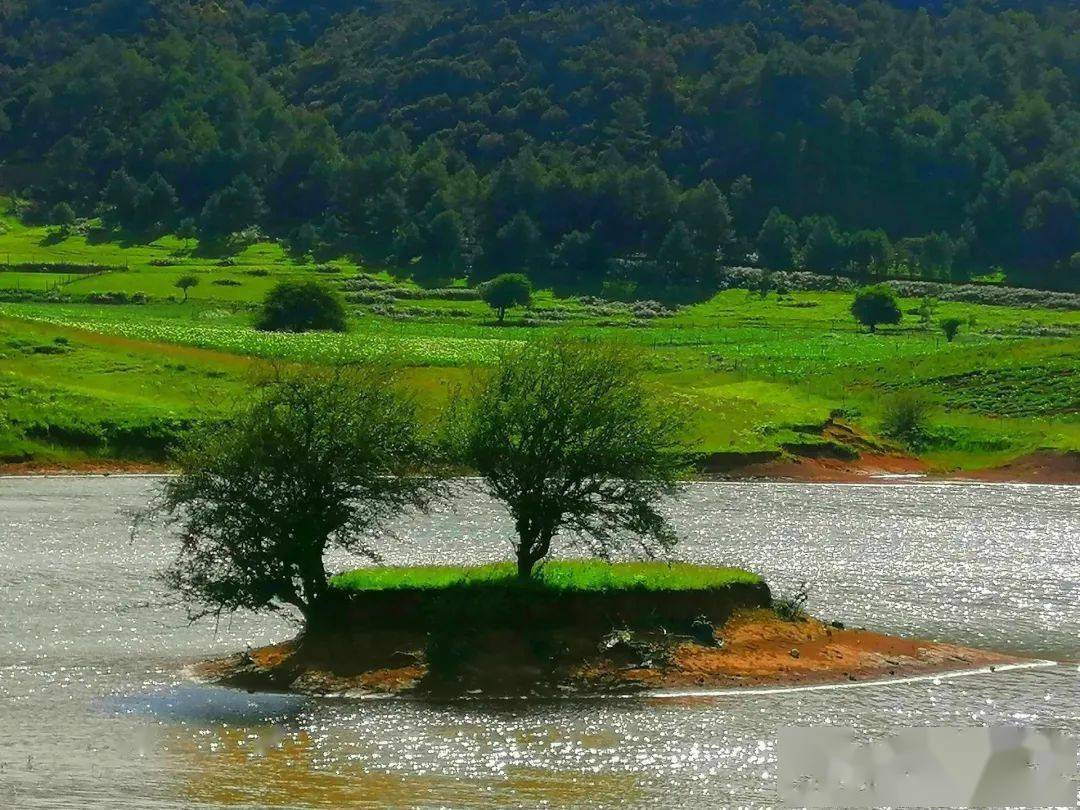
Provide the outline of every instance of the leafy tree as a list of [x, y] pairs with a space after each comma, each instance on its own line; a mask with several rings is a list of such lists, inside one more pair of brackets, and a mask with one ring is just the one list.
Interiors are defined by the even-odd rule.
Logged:
[[901, 322], [902, 316], [896, 294], [889, 286], [883, 284], [864, 287], [858, 291], [851, 306], [851, 313], [860, 324], [868, 327], [871, 333], [875, 332], [878, 325], [885, 324], [897, 324]]
[[139, 208], [138, 218], [142, 227], [166, 230], [175, 222], [178, 211], [178, 198], [175, 190], [164, 178], [160, 173], [155, 172], [149, 179], [139, 195], [137, 204]]
[[323, 219], [318, 230], [320, 239], [323, 245], [331, 249], [339, 247], [344, 237], [344, 231], [340, 220], [334, 213], [327, 213]]
[[532, 286], [527, 276], [519, 273], [504, 273], [481, 285], [480, 290], [481, 297], [498, 315], [498, 322], [503, 324], [506, 310], [518, 306], [530, 306], [532, 298]]
[[571, 284], [578, 284], [587, 279], [598, 275], [603, 264], [605, 256], [604, 249], [594, 231], [585, 232], [574, 230], [564, 235], [556, 246], [553, 256], [553, 264], [559, 275], [559, 280]]
[[942, 233], [933, 233], [924, 237], [904, 239], [900, 244], [901, 250], [910, 266], [918, 271], [920, 275], [927, 278], [950, 277], [956, 254], [956, 248], [952, 240]]
[[804, 264], [810, 270], [823, 273], [831, 273], [838, 272], [844, 267], [847, 253], [847, 244], [843, 234], [837, 228], [835, 220], [830, 217], [815, 216], [803, 221], [802, 227], [808, 231], [802, 250]]
[[175, 281], [173, 286], [183, 292], [183, 298], [182, 302], [188, 301], [189, 290], [199, 285], [200, 281], [197, 275], [189, 274], [184, 274]]
[[505, 356], [472, 397], [454, 406], [452, 424], [465, 462], [478, 471], [491, 495], [504, 503], [514, 521], [518, 576], [524, 579], [550, 554], [557, 534], [565, 532], [601, 558], [633, 542], [647, 555], [672, 548], [677, 535], [659, 509], [661, 501], [678, 490], [680, 478], [687, 468], [681, 440], [686, 428], [683, 412], [657, 400], [644, 380], [641, 365], [620, 346], [564, 338], [525, 345], [518, 353]]
[[276, 612], [291, 606], [299, 612], [311, 633], [332, 624], [334, 601], [325, 566], [325, 553], [334, 548], [375, 558], [370, 543], [372, 532], [407, 509], [423, 507], [435, 491], [431, 479], [413, 474], [426, 456], [412, 399], [402, 392], [392, 372], [386, 367], [338, 367], [331, 370], [306, 369], [291, 373], [277, 372], [227, 420], [208, 423], [187, 436], [177, 456], [178, 475], [166, 481], [148, 516], [161, 515], [178, 528], [182, 541], [178, 557], [163, 574], [164, 583], [187, 602], [190, 618], [219, 615], [240, 609]]
[[963, 323], [962, 319], [955, 317], [945, 317], [938, 323], [948, 342], [952, 342], [958, 333]]
[[769, 269], [763, 269], [757, 279], [756, 288], [756, 292], [761, 299], [766, 299], [775, 286], [775, 273]]
[[65, 202], [59, 202], [51, 211], [49, 217], [51, 223], [57, 226], [62, 234], [68, 234], [76, 221], [76, 214], [70, 205]]
[[883, 230], [860, 230], [849, 235], [847, 242], [847, 250], [849, 259], [857, 273], [878, 276], [883, 275], [891, 257], [891, 246], [888, 237]]
[[440, 213], [433, 218], [428, 228], [423, 251], [426, 262], [436, 264], [446, 276], [453, 276], [463, 268], [465, 245], [465, 228], [460, 214], [452, 210], [447, 210]]
[[198, 229], [196, 221], [192, 218], [188, 217], [181, 220], [177, 227], [176, 236], [185, 241], [187, 247], [190, 247], [190, 242], [198, 237]]
[[534, 220], [524, 212], [519, 212], [496, 232], [494, 241], [485, 258], [487, 265], [493, 268], [512, 268], [516, 270], [527, 271], [534, 268], [542, 254], [542, 242], [540, 230]]
[[217, 242], [247, 227], [258, 224], [265, 214], [265, 205], [260, 191], [248, 175], [242, 173], [228, 186], [210, 197], [202, 210], [199, 223], [201, 237], [210, 242]]
[[724, 244], [731, 239], [733, 222], [732, 213], [726, 198], [712, 181], [707, 180], [683, 194], [678, 207], [679, 219], [686, 224], [692, 236], [695, 250], [700, 257], [705, 260], [722, 258]]
[[120, 169], [112, 173], [103, 193], [103, 202], [106, 207], [103, 218], [106, 223], [113, 227], [124, 227], [131, 228], [139, 218], [139, 202], [144, 192], [143, 187], [124, 170]]
[[798, 241], [798, 227], [792, 219], [781, 212], [777, 208], [773, 208], [763, 224], [756, 241], [760, 265], [764, 268], [778, 270], [790, 270], [795, 264], [794, 252]]
[[917, 311], [921, 323], [925, 328], [929, 328], [931, 324], [938, 305], [938, 300], [930, 296], [925, 296], [921, 301]]
[[306, 256], [316, 249], [319, 243], [319, 234], [316, 228], [310, 223], [304, 223], [297, 229], [293, 233], [289, 241], [289, 250], [295, 256], [301, 258]]
[[309, 331], [333, 331], [342, 332], [346, 330], [346, 311], [340, 294], [323, 284], [313, 280], [297, 281], [279, 281], [267, 294], [256, 323], [256, 328], [266, 331], [304, 332]]
[[694, 278], [696, 267], [696, 254], [689, 229], [683, 221], [676, 221], [666, 235], [658, 253], [658, 260], [663, 268], [669, 280], [676, 281], [683, 281]]

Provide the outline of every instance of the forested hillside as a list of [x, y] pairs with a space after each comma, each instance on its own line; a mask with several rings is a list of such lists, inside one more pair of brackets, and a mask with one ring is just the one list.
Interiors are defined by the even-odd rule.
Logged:
[[964, 279], [1000, 268], [1012, 283], [1067, 289], [1080, 287], [1080, 8], [1071, 0], [943, 0], [939, 2], [819, 0], [638, 0], [565, 2], [216, 0], [0, 0], [0, 192], [19, 192], [26, 219], [62, 223], [100, 216], [105, 230], [140, 240], [171, 230], [214, 246], [256, 227], [302, 252], [355, 250], [367, 259], [412, 266], [418, 275], [483, 277], [512, 269], [567, 288], [613, 285], [709, 287], [723, 263], [836, 273]]

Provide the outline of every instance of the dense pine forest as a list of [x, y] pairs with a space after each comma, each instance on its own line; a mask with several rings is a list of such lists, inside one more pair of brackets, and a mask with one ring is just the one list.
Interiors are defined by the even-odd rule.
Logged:
[[172, 231], [213, 251], [263, 234], [282, 239], [297, 253], [354, 251], [367, 261], [409, 266], [418, 278], [485, 277], [513, 270], [559, 288], [713, 288], [721, 266], [736, 264], [872, 277], [893, 275], [961, 281], [999, 271], [1013, 284], [1063, 289], [1080, 288], [1080, 8], [1071, 0], [742, 0], [623, 0], [562, 2], [216, 0], [0, 0], [0, 192], [17, 197], [25, 220], [65, 225], [100, 217], [102, 238], [147, 239]]

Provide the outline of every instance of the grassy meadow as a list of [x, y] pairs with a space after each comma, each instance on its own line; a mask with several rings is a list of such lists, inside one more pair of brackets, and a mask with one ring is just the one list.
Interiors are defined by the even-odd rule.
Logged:
[[[908, 448], [945, 469], [994, 464], [1037, 448], [1080, 449], [1080, 312], [940, 302], [928, 327], [915, 313], [919, 300], [904, 299], [904, 322], [868, 335], [849, 316], [851, 293], [801, 292], [764, 298], [742, 289], [726, 290], [704, 302], [676, 309], [537, 294], [530, 310], [513, 310], [499, 327], [491, 310], [464, 290], [425, 291], [410, 280], [341, 260], [318, 263], [294, 260], [272, 242], [257, 243], [227, 257], [200, 256], [194, 244], [170, 236], [146, 245], [54, 233], [4, 216], [0, 218], [0, 462], [63, 463], [102, 458], [160, 460], [174, 437], [194, 420], [214, 417], [236, 400], [268, 361], [315, 363], [382, 358], [398, 361], [432, 418], [451, 391], [516, 343], [558, 330], [621, 340], [641, 348], [658, 391], [694, 409], [691, 443], [704, 453], [803, 452], [836, 440], [825, 429], [832, 418], [850, 427], [869, 444], [889, 445], [880, 432], [883, 405], [897, 390], [919, 390], [933, 402], [929, 431], [918, 448]], [[351, 303], [348, 333], [262, 334], [250, 326], [265, 291], [282, 278], [314, 278], [345, 289]], [[954, 315], [964, 322], [956, 342], [947, 343], [936, 322]], [[200, 279], [185, 302], [174, 282], [189, 272]]]

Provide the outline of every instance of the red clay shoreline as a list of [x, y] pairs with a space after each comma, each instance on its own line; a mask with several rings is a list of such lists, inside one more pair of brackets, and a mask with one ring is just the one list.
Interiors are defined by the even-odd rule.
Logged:
[[[909, 483], [914, 480], [939, 481], [1050, 484], [1080, 484], [1080, 451], [1037, 451], [1019, 457], [1002, 465], [980, 469], [959, 471], [937, 471], [918, 458], [896, 454], [866, 453], [852, 459], [787, 455], [777, 453], [733, 454], [722, 462], [707, 464], [699, 476], [701, 480], [760, 481], [823, 483]], [[0, 476], [33, 476], [167, 474], [174, 471], [168, 464], [157, 462], [94, 459], [64, 463], [28, 461], [0, 464]]]
[[909, 483], [913, 480], [1045, 484], [1080, 484], [1080, 452], [1038, 451], [1021, 456], [1002, 465], [974, 470], [952, 471], [935, 470], [922, 460], [910, 456], [864, 453], [855, 459], [821, 458], [790, 456], [743, 465], [716, 473], [708, 477], [724, 480], [759, 480], [819, 483]]

